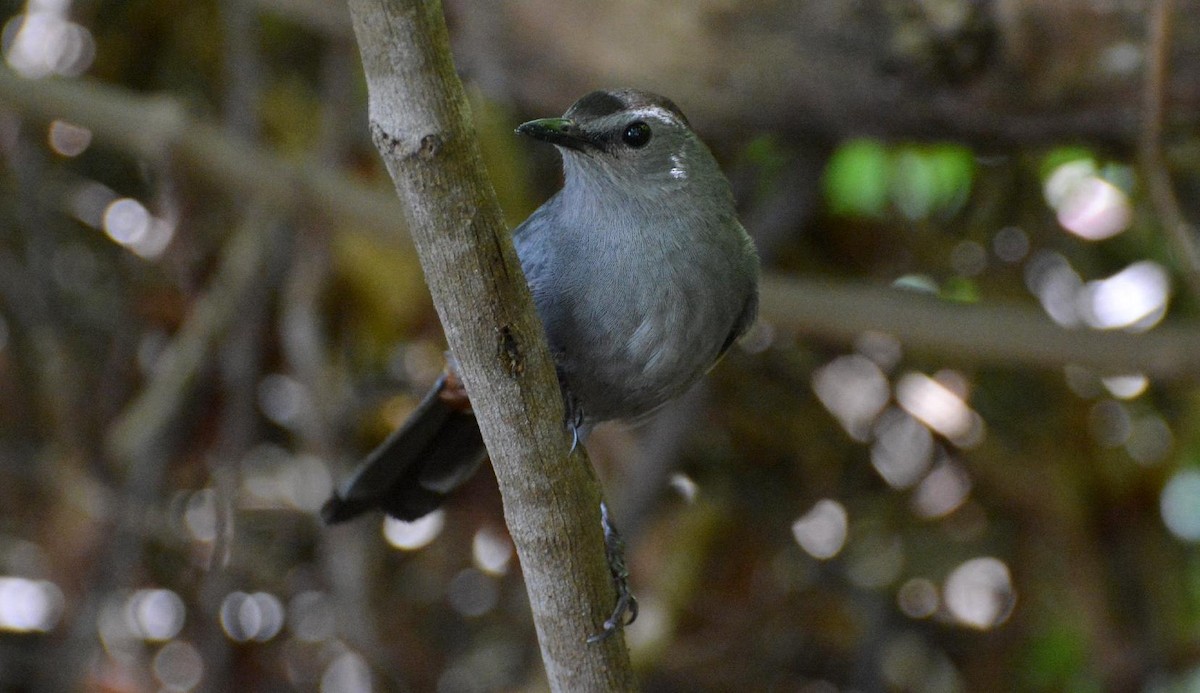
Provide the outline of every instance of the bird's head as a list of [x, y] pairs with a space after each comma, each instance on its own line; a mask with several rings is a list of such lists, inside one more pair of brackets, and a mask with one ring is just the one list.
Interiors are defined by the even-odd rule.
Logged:
[[696, 185], [725, 185], [725, 180], [710, 152], [691, 129], [685, 116], [671, 100], [652, 93], [630, 89], [593, 91], [581, 98], [559, 118], [547, 118], [527, 122], [517, 128], [517, 133], [556, 145], [562, 153], [568, 187], [577, 176], [588, 185], [614, 185], [627, 194], [636, 196]]

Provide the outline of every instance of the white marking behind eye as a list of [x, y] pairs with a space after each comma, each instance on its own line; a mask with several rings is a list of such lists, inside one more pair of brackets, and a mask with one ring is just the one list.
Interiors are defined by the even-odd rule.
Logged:
[[685, 180], [688, 176], [688, 174], [684, 164], [684, 158], [681, 154], [675, 153], [670, 156], [673, 165], [669, 172], [672, 177], [679, 180]]
[[635, 357], [645, 359], [656, 349], [658, 340], [655, 339], [656, 329], [660, 326], [649, 317], [645, 317], [628, 340], [626, 347], [629, 353]]

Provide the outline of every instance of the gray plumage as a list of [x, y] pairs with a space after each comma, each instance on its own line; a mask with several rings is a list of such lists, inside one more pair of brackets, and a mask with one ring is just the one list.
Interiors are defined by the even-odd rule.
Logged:
[[[557, 365], [572, 419], [585, 432], [600, 421], [639, 418], [689, 389], [753, 322], [757, 306], [758, 259], [751, 241], [738, 221], [729, 184], [708, 149], [691, 130], [686, 118], [669, 99], [645, 92], [627, 89], [594, 92], [577, 101], [562, 117], [525, 122], [516, 132], [555, 144], [563, 155], [564, 187], [514, 231], [514, 241]], [[445, 483], [422, 483], [422, 479], [465, 479], [485, 454], [476, 426], [463, 424], [469, 413], [451, 410], [438, 396], [441, 380], [403, 429], [379, 446], [322, 511], [328, 522], [342, 521], [377, 505], [396, 517], [411, 519], [432, 510], [450, 490]], [[406, 430], [422, 431], [421, 435], [404, 435]]]

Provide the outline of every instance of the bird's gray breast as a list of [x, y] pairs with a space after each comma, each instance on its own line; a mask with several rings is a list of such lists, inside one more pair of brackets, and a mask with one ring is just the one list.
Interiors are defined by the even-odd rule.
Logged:
[[[753, 288], [735, 275], [742, 271], [736, 258], [743, 251], [734, 232], [687, 234], [631, 233], [625, 228], [590, 228], [575, 236], [579, 229], [533, 218], [534, 227], [517, 234], [518, 251], [565, 384], [588, 420], [597, 421], [640, 416], [681, 393], [711, 367]], [[729, 248], [712, 247], [725, 241]]]

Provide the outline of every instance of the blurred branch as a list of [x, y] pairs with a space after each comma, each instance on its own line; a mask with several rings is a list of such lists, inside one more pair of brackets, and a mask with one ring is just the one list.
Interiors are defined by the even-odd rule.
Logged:
[[557, 377], [532, 300], [482, 161], [461, 84], [455, 72], [440, 2], [433, 0], [350, 0], [350, 10], [367, 80], [371, 132], [407, 210], [409, 223], [434, 302], [470, 395], [503, 497], [505, 517], [521, 563], [549, 685], [554, 691], [608, 691], [634, 688], [627, 650], [621, 633], [597, 645], [585, 642], [607, 618], [615, 600], [600, 524], [598, 483], [585, 454], [571, 454]]
[[[888, 331], [903, 342], [934, 353], [992, 363], [1056, 367], [1066, 363], [1088, 364], [1108, 372], [1142, 370], [1163, 378], [1196, 379], [1200, 350], [1196, 348], [1200, 327], [1165, 326], [1143, 335], [1065, 330], [1054, 325], [1034, 309], [997, 308], [1006, 318], [996, 323], [986, 314], [994, 307], [951, 304], [885, 289], [809, 280], [789, 288], [789, 282], [778, 279], [764, 283], [764, 316], [809, 334], [848, 341], [864, 330]], [[258, 147], [221, 133], [217, 128], [185, 117], [173, 101], [137, 96], [90, 81], [38, 81], [38, 87], [0, 67], [0, 101], [45, 118], [61, 117], [91, 129], [99, 137], [141, 156], [162, 159], [171, 154], [214, 181], [283, 204], [303, 204], [341, 222], [355, 223], [389, 245], [412, 242], [400, 230], [404, 224], [404, 208], [392, 195], [352, 181], [328, 167], [298, 166]], [[1147, 117], [1143, 163], [1159, 216], [1190, 266], [1200, 268], [1192, 227], [1184, 220], [1161, 158], [1163, 69], [1157, 69], [1146, 94], [1156, 95]], [[901, 304], [905, 320], [888, 311], [892, 304]], [[1192, 283], [1200, 283], [1200, 271], [1186, 273]], [[1031, 333], [1008, 329], [1009, 319]], [[970, 322], [970, 330], [960, 329], [963, 320]]]
[[897, 338], [904, 346], [949, 359], [1006, 366], [1024, 365], [1047, 368], [1076, 364], [1092, 368], [1103, 375], [1141, 372], [1156, 379], [1192, 381], [1200, 378], [1200, 324], [1162, 325], [1144, 334], [1061, 328], [1035, 309], [996, 303], [965, 305], [899, 289], [775, 276], [762, 280], [760, 316], [782, 329], [847, 344], [866, 331], [884, 332]]
[[[35, 377], [38, 407], [49, 426], [52, 438], [67, 458], [78, 460], [86, 459], [89, 446], [80, 421], [81, 387], [79, 364], [64, 333], [60, 312], [55, 310], [53, 299], [52, 261], [55, 238], [50, 232], [50, 221], [38, 198], [43, 176], [43, 164], [26, 137], [16, 137], [2, 151], [10, 173], [17, 182], [19, 206], [18, 223], [8, 228], [0, 248], [0, 307], [9, 312], [30, 355]], [[24, 246], [23, 260], [8, 250]]]
[[1152, 0], [1146, 50], [1146, 80], [1144, 89], [1143, 120], [1139, 150], [1142, 172], [1146, 182], [1148, 195], [1155, 212], [1167, 235], [1167, 239], [1178, 258], [1180, 269], [1194, 298], [1200, 301], [1200, 240], [1195, 227], [1190, 224], [1184, 215], [1173, 187], [1164, 152], [1163, 140], [1169, 72], [1171, 35], [1173, 24], [1173, 0]]
[[610, 493], [610, 505], [621, 522], [621, 530], [629, 546], [636, 546], [653, 513], [659, 509], [661, 496], [683, 461], [683, 448], [696, 429], [696, 421], [702, 420], [710, 403], [708, 381], [702, 381], [691, 388], [682, 396], [668, 403], [638, 433], [636, 443], [629, 441], [611, 457], [621, 460], [621, 468], [627, 472], [617, 476], [624, 482]]
[[225, 47], [223, 64], [225, 89], [223, 105], [223, 121], [228, 131], [248, 140], [255, 140], [260, 128], [257, 111], [262, 86], [267, 70], [257, 52], [259, 18], [248, 0], [223, 0], [219, 3]]
[[254, 204], [238, 232], [226, 245], [208, 292], [196, 301], [187, 320], [166, 348], [150, 381], [110, 427], [107, 444], [109, 454], [123, 465], [134, 464], [165, 433], [184, 403], [191, 387], [210, 358], [215, 345], [241, 314], [245, 297], [257, 287], [265, 272], [269, 256], [285, 227], [262, 204]]
[[269, 11], [298, 23], [314, 31], [319, 31], [334, 39], [353, 39], [349, 15], [344, 4], [322, 0], [256, 0], [256, 4], [263, 10]]
[[[138, 96], [124, 90], [85, 79], [68, 81], [47, 79], [33, 81], [19, 77], [8, 69], [0, 66], [0, 104], [45, 119], [60, 118], [90, 129], [98, 138], [135, 155], [154, 160], [176, 159], [189, 170], [231, 191], [245, 192], [281, 209], [301, 207], [319, 212], [331, 219], [350, 223], [378, 233], [395, 230], [403, 224], [403, 210], [393, 195], [349, 180], [343, 173], [313, 164], [295, 164], [244, 139], [233, 137], [213, 125], [188, 117], [179, 103], [169, 98]], [[387, 233], [390, 243], [407, 244], [406, 234]]]
[[[94, 568], [95, 576], [81, 612], [87, 615], [65, 644], [64, 662], [51, 690], [67, 690], [61, 682], [78, 680], [98, 645], [94, 624], [102, 602], [113, 590], [131, 583], [146, 547], [147, 510], [160, 498], [170, 452], [166, 436], [204, 367], [211, 361], [217, 342], [229, 332], [237, 317], [248, 320], [229, 345], [226, 355], [236, 361], [223, 363], [226, 386], [239, 379], [252, 378], [258, 369], [251, 341], [266, 312], [266, 305], [257, 305], [259, 316], [246, 315], [247, 306], [267, 291], [260, 284], [279, 280], [279, 270], [271, 272], [272, 251], [276, 250], [286, 228], [264, 204], [252, 203], [247, 215], [234, 237], [226, 244], [208, 292], [194, 303], [191, 314], [162, 354], [153, 377], [108, 429], [107, 452], [123, 473], [123, 486], [110, 539]], [[229, 456], [246, 447], [250, 436], [245, 422], [232, 419], [246, 409], [235, 410], [236, 402], [229, 405], [222, 428], [222, 445], [214, 455]], [[228, 468], [216, 472], [218, 487], [228, 495], [231, 478]], [[214, 551], [217, 556], [229, 547], [229, 532], [225, 532]], [[209, 580], [223, 579], [225, 572], [211, 572]], [[218, 518], [218, 526], [227, 528], [228, 516]], [[231, 438], [230, 428], [238, 429], [239, 441]]]

